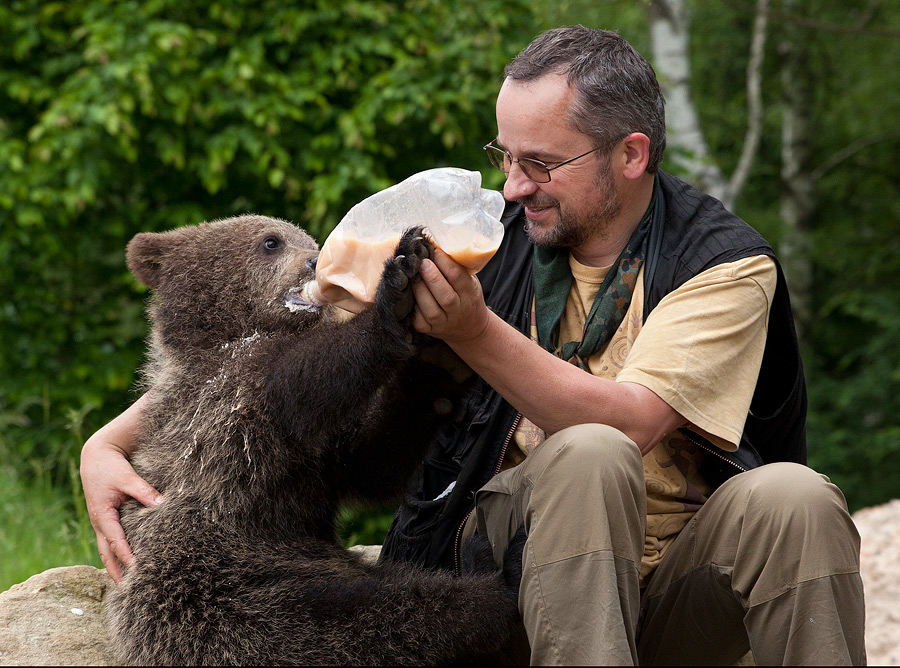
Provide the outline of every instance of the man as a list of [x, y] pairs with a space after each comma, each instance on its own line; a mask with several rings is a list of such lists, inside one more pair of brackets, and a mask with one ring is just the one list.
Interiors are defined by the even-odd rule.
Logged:
[[[784, 279], [768, 243], [719, 203], [657, 169], [665, 146], [664, 104], [652, 69], [618, 34], [575, 27], [549, 31], [535, 40], [508, 66], [497, 103], [498, 137], [485, 148], [507, 176], [504, 246], [476, 280], [442, 253], [424, 267], [416, 289], [418, 330], [444, 339], [487, 383], [456, 431], [444, 439], [387, 536], [383, 556], [450, 566], [458, 544], [473, 529], [488, 534], [498, 557], [519, 525], [527, 527], [520, 605], [534, 664], [732, 663], [750, 648], [758, 664], [864, 664], [864, 603], [858, 568], [858, 537], [839, 491], [828, 480], [796, 462], [805, 462], [805, 389]], [[475, 510], [466, 518], [475, 489]]]
[[[859, 540], [840, 491], [804, 465], [806, 390], [784, 277], [770, 247], [757, 233], [714, 200], [658, 169], [665, 146], [664, 104], [652, 68], [618, 34], [576, 26], [543, 33], [508, 65], [497, 103], [498, 137], [484, 148], [507, 176], [504, 244], [476, 279], [440, 251], [415, 285], [417, 330], [444, 339], [484, 380], [469, 401], [466, 416], [445, 433], [386, 537], [382, 557], [454, 569], [460, 545], [475, 531], [487, 534], [499, 559], [520, 525], [527, 531], [520, 604], [532, 664], [729, 664], [751, 649], [758, 664], [864, 664], [864, 602], [859, 570]], [[86, 443], [81, 472], [103, 560], [117, 577], [119, 559], [131, 559], [114, 511], [126, 494], [152, 504], [156, 495], [126, 465], [130, 427], [140, 410], [140, 401]]]

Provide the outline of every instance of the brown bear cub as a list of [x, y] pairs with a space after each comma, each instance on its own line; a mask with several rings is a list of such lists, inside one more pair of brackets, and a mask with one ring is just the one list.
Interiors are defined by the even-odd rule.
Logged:
[[122, 663], [183, 665], [242, 664], [445, 664], [474, 660], [498, 649], [516, 621], [521, 543], [498, 571], [485, 542], [476, 545], [466, 573], [460, 577], [395, 563], [367, 563], [339, 545], [335, 521], [342, 501], [387, 499], [399, 493], [424, 455], [438, 427], [452, 418], [465, 393], [447, 347], [412, 332], [410, 313], [414, 304], [410, 284], [432, 248], [420, 227], [407, 232], [385, 267], [374, 306], [348, 320], [335, 317], [332, 307], [308, 304], [301, 296], [302, 285], [313, 278], [318, 246], [309, 235], [287, 222], [261, 216], [244, 216], [165, 232], [138, 234], [127, 247], [127, 262], [136, 277], [155, 292], [148, 312], [152, 324], [151, 357], [143, 372], [151, 400], [143, 418], [133, 462], [137, 471], [165, 496], [162, 505], [147, 509], [132, 501], [122, 506], [121, 519], [137, 560], [107, 599], [107, 627]]

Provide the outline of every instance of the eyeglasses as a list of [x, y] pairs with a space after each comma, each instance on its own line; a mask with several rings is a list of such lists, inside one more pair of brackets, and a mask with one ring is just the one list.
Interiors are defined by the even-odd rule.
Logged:
[[550, 171], [572, 162], [609, 145], [609, 143], [605, 143], [573, 158], [549, 166], [541, 161], [529, 158], [515, 158], [506, 150], [494, 143], [498, 140], [494, 139], [483, 147], [493, 165], [508, 175], [513, 162], [518, 163], [525, 176], [536, 183], [546, 183], [551, 181]]

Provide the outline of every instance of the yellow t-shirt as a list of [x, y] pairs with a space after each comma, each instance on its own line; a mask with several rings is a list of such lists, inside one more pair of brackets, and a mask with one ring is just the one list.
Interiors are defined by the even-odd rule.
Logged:
[[[777, 280], [775, 262], [767, 256], [755, 256], [707, 269], [664, 297], [643, 323], [643, 269], [639, 274], [627, 314], [606, 347], [586, 360], [591, 374], [619, 382], [639, 383], [654, 392], [688, 421], [690, 427], [726, 451], [736, 451], [754, 391], [766, 341], [768, 317]], [[643, 457], [647, 492], [648, 527], [641, 570], [642, 581], [654, 569], [670, 543], [713, 490], [698, 472], [704, 452], [677, 431], [667, 436]], [[583, 265], [570, 256], [570, 265], [574, 279], [560, 328], [560, 342], [579, 339], [592, 302], [610, 267], [595, 268]], [[509, 449], [505, 466], [517, 464], [545, 439], [544, 433], [523, 416], [513, 439], [517, 447]], [[536, 330], [532, 311], [532, 339], [536, 340]]]

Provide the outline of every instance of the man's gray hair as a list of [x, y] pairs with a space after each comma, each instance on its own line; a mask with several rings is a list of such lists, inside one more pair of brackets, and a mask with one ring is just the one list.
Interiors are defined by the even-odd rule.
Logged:
[[504, 78], [519, 81], [535, 80], [548, 73], [566, 75], [568, 84], [576, 89], [577, 93], [569, 113], [569, 120], [574, 129], [593, 138], [598, 146], [616, 141], [633, 132], [642, 132], [650, 138], [650, 155], [647, 171], [653, 173], [658, 169], [666, 146], [665, 103], [653, 68], [628, 42], [614, 31], [591, 29], [578, 25], [549, 30], [538, 36], [506, 66]]

